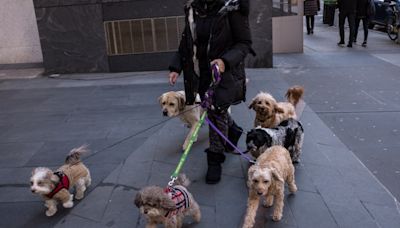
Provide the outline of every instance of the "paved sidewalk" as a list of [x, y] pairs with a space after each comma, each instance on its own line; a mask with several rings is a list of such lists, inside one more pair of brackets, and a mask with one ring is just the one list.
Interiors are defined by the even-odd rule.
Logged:
[[[166, 185], [181, 155], [180, 148], [187, 130], [179, 120], [175, 119], [140, 134], [145, 129], [164, 120], [157, 102], [158, 95], [171, 89], [165, 81], [166, 72], [143, 73], [72, 75], [63, 75], [58, 79], [39, 78], [31, 80], [14, 80], [0, 81], [0, 167], [0, 227], [144, 227], [145, 223], [133, 203], [133, 197], [140, 188], [149, 185]], [[360, 160], [359, 144], [354, 145], [352, 136], [364, 137], [372, 142], [367, 136], [362, 136], [366, 131], [358, 122], [331, 112], [351, 113], [355, 110], [365, 110], [392, 108], [393, 113], [397, 114], [398, 100], [385, 100], [387, 107], [358, 91], [374, 92], [373, 85], [379, 84], [374, 78], [378, 72], [386, 72], [380, 79], [394, 87], [385, 92], [392, 96], [399, 87], [398, 66], [378, 58], [373, 54], [394, 54], [390, 48], [372, 53], [355, 50], [340, 49], [326, 41], [325, 45], [312, 45], [317, 51], [308, 49], [305, 54], [276, 55], [274, 69], [249, 69], [248, 100], [260, 91], [268, 90], [280, 101], [290, 84], [303, 84], [306, 88], [305, 107], [301, 120], [305, 128], [305, 140], [300, 164], [296, 168], [296, 180], [299, 190], [294, 196], [286, 195], [283, 221], [276, 223], [271, 220], [271, 210], [260, 207], [256, 227], [324, 227], [386, 227], [391, 228], [400, 227], [399, 203], [387, 189]], [[198, 141], [188, 158], [183, 170], [193, 182], [189, 189], [200, 204], [203, 216], [201, 223], [194, 225], [189, 218], [185, 223], [185, 227], [240, 227], [245, 213], [247, 196], [246, 178], [247, 162], [235, 155], [228, 155], [223, 167], [222, 183], [210, 186], [205, 184], [206, 158], [203, 151], [207, 146], [207, 127], [202, 127]], [[85, 197], [70, 210], [59, 207], [59, 211], [52, 219], [45, 216], [43, 202], [29, 191], [29, 177], [32, 169], [37, 166], [49, 166], [54, 168], [61, 164], [70, 149], [88, 142], [93, 153], [83, 159], [91, 170], [93, 182]], [[243, 103], [232, 108], [233, 115], [238, 124], [247, 129], [251, 128], [254, 115]], [[333, 32], [320, 26], [313, 38], [306, 38], [305, 42], [308, 47], [312, 39], [333, 37]], [[394, 141], [398, 134], [380, 131], [382, 138]], [[182, 82], [172, 89], [182, 89]], [[395, 118], [391, 125], [397, 125], [399, 120]], [[322, 53], [321, 49], [330, 49], [329, 53]], [[341, 128], [347, 129], [348, 135], [342, 133]], [[239, 145], [244, 148], [244, 136]], [[399, 156], [393, 155], [396, 162]], [[367, 153], [369, 148], [362, 147]], [[346, 126], [337, 126], [344, 122]]]

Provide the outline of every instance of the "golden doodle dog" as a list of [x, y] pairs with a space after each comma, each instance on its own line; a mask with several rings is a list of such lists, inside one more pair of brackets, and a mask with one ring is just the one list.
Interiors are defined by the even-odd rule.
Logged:
[[283, 146], [272, 146], [259, 156], [255, 165], [251, 166], [248, 171], [248, 179], [247, 184], [249, 188], [249, 192], [246, 216], [244, 221], [243, 228], [248, 228], [253, 227], [257, 210], [259, 205], [259, 200], [262, 195], [264, 198], [264, 206], [269, 207], [275, 204], [272, 220], [276, 221], [280, 221], [282, 217], [284, 202], [284, 190], [285, 182], [288, 183], [290, 193], [293, 193], [297, 191], [297, 187], [295, 183], [294, 174], [295, 170], [288, 151]]
[[[163, 94], [159, 97], [159, 102], [162, 108], [163, 116], [174, 117], [179, 115], [182, 122], [184, 122], [190, 129], [190, 130], [181, 149], [185, 150], [189, 143], [191, 136], [195, 129], [197, 123], [199, 122], [202, 111], [202, 109], [198, 104], [192, 105], [186, 105], [185, 92], [183, 91], [171, 91]], [[200, 103], [200, 98], [197, 94], [195, 103]]]
[[40, 195], [45, 201], [45, 205], [47, 209], [45, 213], [48, 216], [53, 216], [57, 211], [57, 206], [58, 202], [63, 203], [63, 208], [69, 208], [73, 207], [73, 194], [70, 193], [69, 189], [75, 187], [76, 192], [75, 195], [75, 199], [82, 199], [87, 188], [91, 183], [91, 177], [88, 168], [84, 165], [80, 159], [81, 154], [88, 152], [86, 145], [72, 149], [68, 156], [66, 157], [65, 164], [63, 165], [55, 172], [48, 168], [42, 167], [35, 168], [30, 179], [31, 189], [32, 193]]
[[297, 104], [302, 97], [304, 93], [304, 88], [300, 86], [294, 86], [289, 88], [286, 94], [287, 102], [277, 102], [274, 97], [270, 94], [265, 92], [261, 92], [254, 97], [250, 105], [249, 104], [249, 109], [253, 109], [256, 113], [254, 124], [254, 128], [260, 126], [264, 128], [273, 128], [277, 127], [279, 123], [290, 118], [297, 119], [295, 108]]
[[154, 186], [145, 187], [136, 194], [135, 200], [135, 204], [139, 209], [141, 214], [145, 216], [147, 220], [146, 228], [153, 228], [157, 227], [157, 224], [162, 224], [168, 228], [178, 228], [182, 227], [184, 216], [192, 216], [197, 224], [201, 219], [201, 214], [200, 207], [186, 187], [188, 186], [190, 182], [183, 173], [176, 181], [176, 185], [165, 188]]

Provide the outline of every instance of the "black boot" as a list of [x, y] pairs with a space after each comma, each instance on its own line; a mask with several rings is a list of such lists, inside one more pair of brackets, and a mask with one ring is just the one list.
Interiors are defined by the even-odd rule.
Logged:
[[219, 182], [221, 178], [222, 169], [221, 164], [222, 163], [223, 163], [225, 159], [225, 155], [222, 153], [216, 153], [212, 152], [207, 149], [206, 151], [207, 153], [207, 159], [208, 167], [206, 177], [206, 183], [209, 184], [215, 184]]
[[[233, 121], [233, 124], [229, 127], [228, 132], [228, 137], [229, 141], [231, 141], [236, 147], [237, 145], [239, 140], [243, 132], [243, 129], [240, 127]], [[235, 150], [230, 144], [226, 142], [226, 151], [229, 152], [234, 152]]]

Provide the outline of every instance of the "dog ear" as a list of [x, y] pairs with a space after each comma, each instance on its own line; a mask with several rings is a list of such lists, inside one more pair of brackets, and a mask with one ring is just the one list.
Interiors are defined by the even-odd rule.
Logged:
[[137, 193], [134, 200], [135, 205], [139, 208], [140, 208], [143, 203], [142, 198], [142, 192], [140, 191], [138, 192]]
[[52, 172], [53, 171], [48, 170], [46, 174], [47, 178], [48, 178], [55, 184], [59, 182], [60, 181], [59, 177]]
[[251, 188], [252, 180], [254, 174], [256, 170], [256, 165], [252, 165], [249, 169], [248, 171], [248, 175], [247, 184], [248, 188]]
[[275, 168], [271, 168], [272, 177], [277, 181], [282, 182], [284, 182], [283, 178], [282, 178]]
[[161, 198], [160, 206], [166, 210], [171, 211], [176, 209], [176, 205], [174, 201], [171, 199], [170, 198], [167, 194], [163, 194], [163, 196]]
[[178, 107], [179, 111], [183, 111], [185, 106], [185, 95], [180, 95], [176, 98], [178, 98]]
[[254, 109], [254, 105], [258, 102], [258, 98], [256, 95], [255, 99], [254, 97], [252, 101], [248, 107], [250, 109]]

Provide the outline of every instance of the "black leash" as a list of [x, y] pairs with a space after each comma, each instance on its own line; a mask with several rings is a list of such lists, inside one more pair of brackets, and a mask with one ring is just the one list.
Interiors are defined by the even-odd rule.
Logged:
[[103, 152], [120, 144], [132, 138], [144, 133], [149, 130], [153, 128], [163, 124], [171, 120], [180, 116], [185, 113], [190, 111], [196, 108], [200, 107], [200, 105], [197, 105], [185, 111], [181, 112], [176, 116], [170, 117], [167, 119], [150, 126], [138, 132], [121, 139], [106, 147], [102, 149], [95, 153], [91, 154], [87, 156], [82, 160], [85, 160], [98, 154]]

